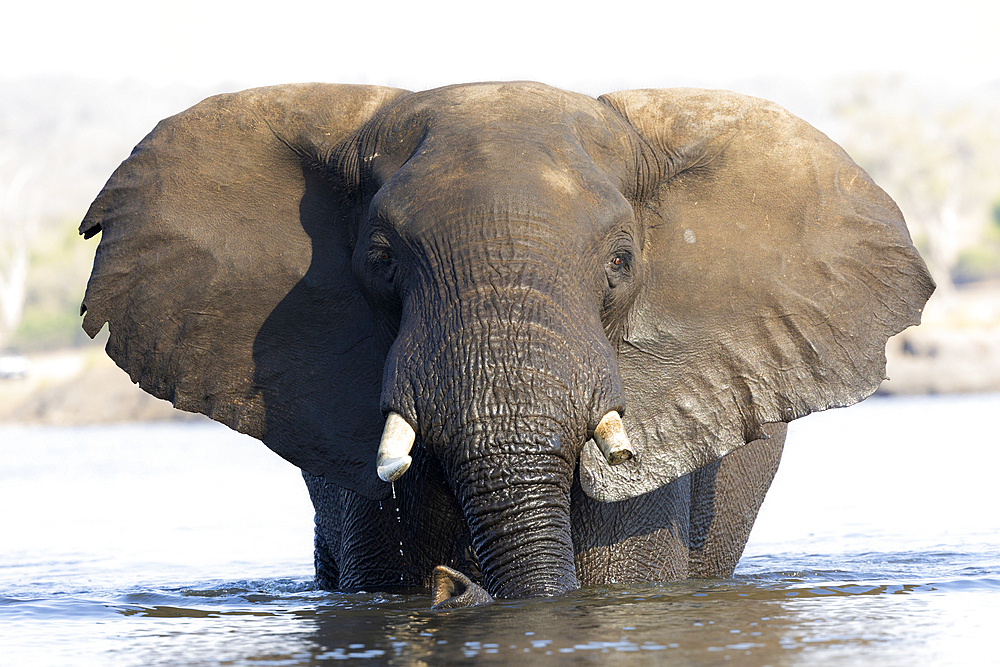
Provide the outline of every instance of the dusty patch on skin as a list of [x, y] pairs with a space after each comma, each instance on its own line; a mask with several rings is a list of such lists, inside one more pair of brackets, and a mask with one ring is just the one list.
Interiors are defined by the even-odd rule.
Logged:
[[501, 83], [479, 83], [475, 84], [465, 84], [453, 86], [460, 91], [460, 98], [464, 104], [477, 104], [496, 105], [499, 97], [504, 97], [504, 89], [509, 84]]
[[542, 170], [540, 174], [542, 179], [547, 183], [557, 189], [570, 195], [576, 195], [579, 191], [579, 187], [575, 180], [565, 171], [559, 169], [550, 168]]

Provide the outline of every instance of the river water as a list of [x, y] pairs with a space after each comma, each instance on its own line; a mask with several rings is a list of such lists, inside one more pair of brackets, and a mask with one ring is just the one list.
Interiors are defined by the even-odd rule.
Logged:
[[392, 594], [336, 594], [312, 589], [312, 509], [297, 470], [254, 441], [212, 423], [63, 428], [0, 426], [0, 665], [311, 665], [349, 658], [370, 664], [458, 664], [495, 661], [791, 665], [961, 665], [995, 663], [1000, 652], [1000, 491], [998, 487], [1000, 394], [871, 399], [855, 407], [810, 416], [791, 425], [785, 457], [733, 579], [587, 589], [557, 599], [502, 603], [483, 608], [432, 614], [427, 591]]

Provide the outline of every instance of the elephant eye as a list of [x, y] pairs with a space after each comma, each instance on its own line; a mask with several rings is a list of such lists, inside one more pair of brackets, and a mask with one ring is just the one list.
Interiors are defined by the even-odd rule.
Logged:
[[627, 280], [630, 274], [631, 262], [631, 257], [629, 253], [621, 251], [612, 256], [608, 261], [605, 268], [608, 284], [611, 289], [616, 288], [623, 280]]
[[390, 283], [394, 281], [396, 270], [396, 263], [391, 252], [388, 248], [376, 246], [371, 249], [368, 255], [368, 261], [369, 269], [374, 274], [379, 276], [385, 281]]
[[380, 244], [372, 244], [368, 252], [368, 261], [372, 268], [377, 268], [391, 262], [393, 258], [388, 247]]
[[631, 258], [627, 253], [618, 253], [611, 257], [607, 266], [609, 270], [616, 272], [624, 272], [629, 269], [631, 262]]

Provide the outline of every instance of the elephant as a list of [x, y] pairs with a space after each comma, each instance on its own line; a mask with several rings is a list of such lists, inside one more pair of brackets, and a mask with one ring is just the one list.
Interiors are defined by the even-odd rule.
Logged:
[[872, 394], [885, 377], [887, 339], [915, 323], [935, 286], [892, 199], [833, 140], [772, 102], [730, 92], [682, 88], [630, 90], [592, 97], [532, 82], [486, 82], [416, 92], [369, 85], [292, 83], [217, 95], [159, 123], [112, 175], [79, 226], [86, 239], [102, 233], [80, 314], [91, 338], [109, 324], [108, 353], [144, 391], [255, 437], [301, 470], [315, 509], [315, 581], [321, 589], [370, 591], [430, 587], [439, 608], [562, 594], [584, 586], [732, 575], [780, 460], [788, 422], [814, 412], [853, 404]]

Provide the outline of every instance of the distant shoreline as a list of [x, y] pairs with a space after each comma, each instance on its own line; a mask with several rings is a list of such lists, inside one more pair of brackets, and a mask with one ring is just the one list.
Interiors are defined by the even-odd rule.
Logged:
[[144, 392], [97, 346], [27, 355], [32, 365], [26, 378], [0, 380], [0, 423], [51, 425], [55, 426], [208, 419], [202, 416], [177, 410], [168, 402], [158, 399]]

